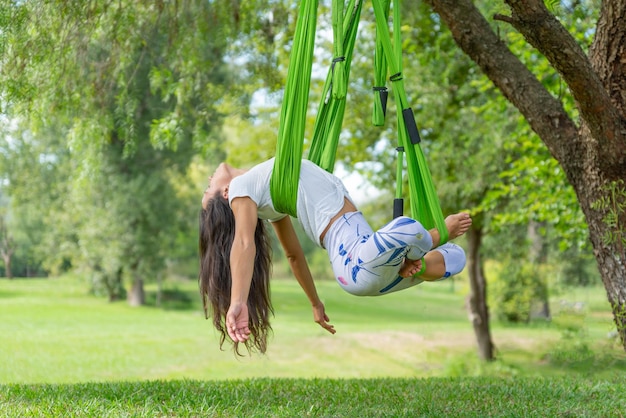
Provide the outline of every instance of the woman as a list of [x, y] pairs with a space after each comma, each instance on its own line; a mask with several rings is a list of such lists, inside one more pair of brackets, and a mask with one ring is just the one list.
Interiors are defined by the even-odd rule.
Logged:
[[[222, 162], [210, 178], [202, 200], [199, 243], [201, 260], [199, 282], [206, 316], [210, 303], [215, 326], [221, 334], [220, 348], [228, 335], [232, 339], [237, 355], [240, 342], [250, 351], [265, 352], [267, 335], [270, 329], [269, 317], [273, 312], [269, 291], [269, 280], [271, 268], [271, 251], [263, 220], [268, 220], [272, 225], [289, 261], [293, 273], [311, 303], [315, 322], [332, 334], [336, 332], [326, 314], [289, 216], [274, 211], [269, 188], [274, 158], [247, 170], [237, 169]], [[450, 242], [439, 247], [440, 236], [436, 229], [428, 231], [418, 222], [408, 217], [398, 217], [375, 233], [354, 204], [341, 180], [307, 160], [303, 159], [297, 201], [297, 219], [310, 239], [327, 250], [337, 282], [349, 293], [364, 296], [380, 295], [413, 286], [422, 282], [441, 279], [460, 272], [465, 264], [465, 254], [461, 248]], [[449, 240], [454, 239], [467, 231], [472, 223], [468, 213], [459, 213], [445, 218]]]

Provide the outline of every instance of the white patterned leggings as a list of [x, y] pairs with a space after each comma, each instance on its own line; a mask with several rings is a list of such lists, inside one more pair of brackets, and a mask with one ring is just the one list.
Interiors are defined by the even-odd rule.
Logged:
[[[408, 217], [395, 218], [375, 233], [360, 212], [353, 212], [344, 215], [333, 224], [325, 236], [324, 245], [327, 250], [336, 279], [343, 289], [352, 294], [360, 296], [376, 296], [405, 289], [423, 282], [417, 277], [402, 278], [398, 273], [406, 257], [415, 260], [420, 259], [432, 248], [432, 239], [428, 231], [417, 221]], [[462, 248], [452, 243], [447, 243], [435, 249], [443, 255], [446, 266], [446, 273], [443, 278], [459, 273], [465, 265], [465, 254]]]

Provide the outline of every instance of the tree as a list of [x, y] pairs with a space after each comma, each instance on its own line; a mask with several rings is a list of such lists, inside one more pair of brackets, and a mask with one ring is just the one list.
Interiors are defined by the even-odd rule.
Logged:
[[3, 259], [5, 271], [5, 276], [9, 279], [13, 278], [11, 266], [12, 257], [15, 250], [15, 243], [9, 231], [3, 214], [0, 214], [0, 255]]
[[[54, 202], [59, 242], [73, 242], [75, 251], [70, 251], [72, 265], [84, 269], [107, 290], [110, 300], [122, 296], [124, 278], [134, 282], [129, 298], [132, 303], [142, 303], [143, 282], [159, 275], [177, 236], [175, 216], [189, 206], [177, 196], [172, 180], [182, 178], [194, 154], [219, 159], [221, 110], [231, 100], [246, 104], [248, 97], [235, 81], [239, 72], [230, 69], [225, 56], [243, 11], [227, 2], [189, 1], [178, 3], [120, 1], [116, 3], [34, 2], [3, 2], [0, 12], [3, 43], [0, 83], [2, 103], [7, 113], [24, 121], [24, 131], [41, 149], [57, 133], [69, 155], [71, 174], [67, 176], [62, 198]], [[12, 177], [11, 190], [19, 193], [17, 184], [28, 177], [23, 169], [22, 178]], [[28, 201], [28, 190], [23, 188], [21, 203]], [[34, 167], [39, 165], [41, 154], [34, 156]], [[73, 236], [63, 236], [67, 229], [73, 230]]]
[[[449, 29], [458, 45], [481, 69], [509, 101], [517, 107], [563, 169], [575, 192], [589, 229], [589, 233], [597, 263], [622, 343], [626, 350], [626, 257], [621, 239], [606, 240], [605, 236], [622, 237], [626, 215], [623, 209], [611, 213], [609, 207], [597, 208], [597, 202], [616, 200], [610, 193], [611, 185], [625, 178], [626, 138], [625, 96], [626, 64], [622, 59], [626, 45], [626, 1], [601, 1], [594, 39], [587, 54], [541, 0], [505, 0], [510, 14], [495, 14], [492, 22], [504, 22], [519, 31], [529, 44], [546, 57], [568, 87], [576, 104], [578, 120], [567, 112], [558, 97], [554, 97], [499, 37], [484, 15], [468, 0], [427, 0]], [[581, 7], [586, 3], [576, 2], [571, 7]], [[618, 222], [606, 222], [613, 215]]]
[[[57, 209], [64, 193], [66, 180], [71, 174], [65, 146], [61, 142], [59, 132], [48, 130], [43, 142], [16, 120], [10, 123], [0, 124], [3, 134], [0, 138], [0, 173], [2, 194], [10, 198], [6, 203], [6, 214], [15, 244], [15, 251], [12, 264], [15, 273], [25, 276], [43, 273], [41, 267], [45, 265], [48, 268], [64, 259], [66, 245], [62, 244], [66, 241], [58, 232], [62, 224], [60, 216], [62, 212]], [[72, 217], [67, 212], [64, 216]]]

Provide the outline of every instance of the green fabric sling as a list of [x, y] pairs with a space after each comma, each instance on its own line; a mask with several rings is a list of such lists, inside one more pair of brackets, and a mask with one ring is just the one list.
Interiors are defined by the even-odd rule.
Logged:
[[[389, 31], [388, 19], [391, 0], [373, 0], [377, 31], [375, 95], [373, 121], [374, 125], [384, 125], [386, 99], [385, 77], [388, 68], [391, 74], [392, 89], [398, 110], [398, 153], [396, 199], [393, 206], [400, 205], [399, 211], [394, 209], [394, 217], [402, 212], [402, 178], [405, 153], [407, 160], [411, 214], [428, 229], [436, 228], [440, 231], [441, 243], [447, 242], [448, 235], [440, 205], [424, 155], [419, 144], [420, 140], [413, 113], [408, 104], [403, 83], [399, 0], [394, 0], [394, 43], [397, 47], [394, 52]], [[281, 113], [275, 164], [270, 183], [271, 196], [277, 211], [296, 217], [297, 192], [303, 151], [304, 133], [308, 103], [318, 3], [314, 0], [303, 0], [300, 5]], [[363, 1], [351, 0], [345, 8], [342, 0], [333, 0], [332, 22], [334, 38], [334, 58], [326, 79], [316, 121], [308, 159], [328, 171], [333, 171], [346, 103], [345, 98], [356, 37]]]
[[[385, 121], [388, 92], [386, 85], [387, 67], [382, 44], [379, 33], [380, 28], [377, 25], [376, 32], [376, 46], [374, 59], [375, 81], [373, 89], [374, 95], [374, 102], [372, 118], [372, 124], [375, 126], [383, 126]], [[384, 9], [385, 21], [387, 23], [390, 9], [390, 0], [386, 0], [384, 3]], [[403, 168], [400, 164], [399, 168]]]
[[[408, 102], [404, 88], [402, 72], [402, 65], [400, 15], [400, 0], [393, 0], [394, 22], [394, 42], [396, 46], [395, 53], [391, 41], [388, 24], [388, 7], [385, 0], [373, 0], [374, 11], [376, 16], [377, 40], [381, 42], [387, 65], [391, 74], [390, 78], [397, 108], [398, 140], [398, 171], [396, 193], [396, 201], [402, 202], [401, 171], [403, 164], [403, 155], [406, 154], [409, 185], [411, 216], [421, 222], [427, 229], [436, 228], [440, 234], [440, 245], [448, 241], [448, 234], [437, 193], [422, 150], [419, 144], [421, 140], [416, 126], [412, 109], [408, 106]], [[397, 208], [394, 212], [394, 216], [398, 216], [401, 211]]]
[[[340, 13], [344, 17], [342, 26], [333, 24], [335, 45], [340, 42], [343, 44], [341, 48], [335, 47], [335, 54], [345, 54], [335, 56], [324, 85], [322, 97], [318, 107], [308, 159], [328, 171], [333, 172], [346, 104], [345, 99], [349, 74], [363, 2], [359, 0], [351, 0], [345, 9], [346, 13]], [[334, 0], [333, 9], [343, 8], [342, 0]]]
[[278, 212], [286, 213], [296, 218], [296, 206], [297, 192], [303, 151], [304, 133], [311, 75], [317, 15], [318, 0], [301, 0], [288, 70], [288, 74], [281, 111], [276, 153], [276, 157], [270, 182], [270, 189], [275, 208]]

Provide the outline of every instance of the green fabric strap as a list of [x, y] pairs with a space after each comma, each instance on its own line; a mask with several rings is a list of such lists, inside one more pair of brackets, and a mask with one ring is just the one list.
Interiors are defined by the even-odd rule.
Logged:
[[270, 191], [275, 209], [280, 212], [296, 217], [297, 192], [303, 151], [304, 133], [313, 59], [313, 53], [317, 19], [318, 0], [301, 0], [288, 70], [288, 74], [281, 111], [277, 144], [276, 157], [270, 182]]
[[[342, 36], [335, 36], [335, 44], [340, 40], [344, 43], [341, 48], [335, 46], [335, 51], [341, 50], [345, 57], [341, 67], [330, 67], [324, 87], [315, 122], [310, 150], [307, 158], [327, 171], [333, 172], [345, 109], [346, 103], [345, 97], [340, 98], [330, 91], [335, 89], [337, 72], [344, 72], [343, 81], [347, 86], [349, 74], [363, 2], [359, 0], [350, 0], [343, 13], [344, 19], [341, 31], [343, 32]], [[342, 1], [335, 0], [333, 7], [343, 7]]]
[[333, 97], [340, 100], [345, 98], [347, 90], [346, 76], [345, 71], [345, 64], [343, 34], [343, 0], [333, 0], [332, 9], [332, 23], [334, 40], [333, 47], [334, 55], [331, 67], [331, 72], [333, 81], [332, 86], [332, 93]]
[[[393, 4], [394, 18], [394, 40], [397, 47], [394, 53], [385, 12], [385, 0], [373, 0], [374, 12], [375, 12], [378, 38], [382, 44], [389, 70], [391, 74], [392, 87], [397, 107], [399, 146], [405, 152], [398, 155], [406, 154], [409, 183], [411, 213], [412, 217], [419, 220], [427, 229], [435, 228], [440, 232], [440, 244], [447, 242], [448, 234], [440, 204], [425, 157], [419, 143], [415, 144], [411, 143], [407, 129], [407, 122], [402, 111], [410, 109], [404, 87], [402, 73], [401, 41], [400, 36], [401, 32], [399, 15], [400, 9], [400, 0], [394, 0]], [[398, 164], [403, 164], [402, 159], [399, 158]]]
[[[374, 60], [375, 80], [373, 92], [374, 94], [374, 104], [372, 118], [372, 124], [375, 126], [384, 126], [385, 113], [384, 106], [387, 104], [382, 102], [381, 97], [381, 89], [386, 95], [387, 91], [385, 87], [386, 83], [387, 66], [382, 43], [378, 34], [379, 29], [377, 25], [376, 34], [376, 46]], [[385, 0], [383, 5], [384, 9], [385, 21], [387, 23], [390, 9], [390, 0]]]

